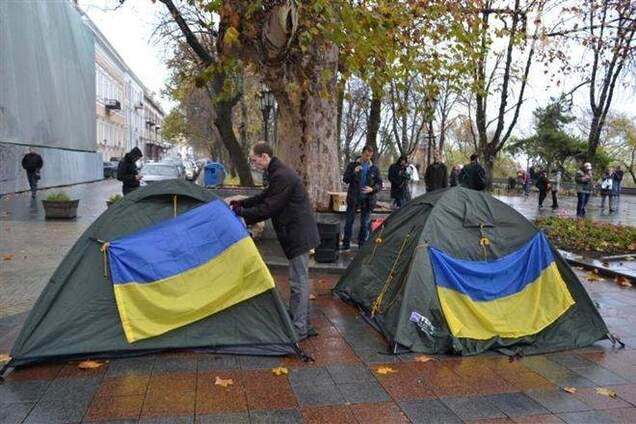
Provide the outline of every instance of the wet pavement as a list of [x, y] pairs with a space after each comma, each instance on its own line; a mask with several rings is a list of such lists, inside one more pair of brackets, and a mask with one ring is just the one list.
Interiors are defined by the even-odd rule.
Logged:
[[[636, 291], [575, 269], [613, 333], [621, 337], [628, 347], [616, 351], [607, 340], [583, 349], [525, 358], [512, 362], [496, 352], [469, 358], [439, 355], [428, 360], [417, 355], [388, 356], [385, 341], [358, 316], [356, 309], [330, 296], [339, 275], [312, 272], [312, 323], [320, 335], [302, 343], [302, 348], [316, 360], [307, 364], [295, 358], [274, 358], [227, 356], [190, 352], [174, 352], [112, 361], [94, 370], [80, 370], [74, 362], [27, 367], [12, 372], [0, 387], [0, 423], [110, 422], [125, 423], [296, 423], [373, 423], [426, 422], [571, 423], [635, 422], [636, 409]], [[41, 205], [24, 196], [0, 199], [0, 310], [0, 354], [8, 352], [28, 312], [51, 273], [80, 234], [106, 208], [105, 199], [119, 191], [119, 184], [113, 180], [70, 188], [69, 193], [82, 198], [77, 221], [44, 221]], [[283, 297], [288, 298], [286, 271], [275, 267], [274, 276]], [[289, 374], [275, 377], [272, 367], [285, 366]], [[612, 398], [598, 393], [596, 388], [606, 388], [618, 393]], [[234, 381], [226, 388], [214, 384], [217, 377]], [[383, 366], [392, 369], [387, 375], [378, 372]], [[565, 386], [577, 389], [573, 394], [563, 390]]]

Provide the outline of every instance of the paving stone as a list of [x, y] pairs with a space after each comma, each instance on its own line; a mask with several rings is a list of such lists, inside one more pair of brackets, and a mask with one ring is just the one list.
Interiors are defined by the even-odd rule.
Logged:
[[546, 358], [558, 364], [571, 369], [576, 368], [589, 367], [595, 365], [592, 361], [576, 354], [572, 352], [566, 353], [557, 353], [545, 355]]
[[357, 403], [368, 403], [381, 402], [390, 400], [390, 397], [377, 381], [365, 381], [367, 382], [341, 384], [337, 386], [343, 396], [347, 402], [352, 404]]
[[571, 394], [560, 390], [551, 390], [547, 391], [528, 391], [525, 393], [553, 413], [561, 413], [583, 411], [592, 409], [588, 405], [581, 401]]
[[302, 417], [297, 410], [274, 410], [272, 411], [260, 411], [250, 412], [250, 422], [253, 424], [300, 424], [303, 422]]
[[194, 423], [194, 416], [165, 416], [163, 417], [142, 418], [137, 422], [140, 424], [190, 424]]
[[523, 393], [505, 393], [501, 394], [486, 396], [486, 399], [491, 402], [500, 410], [509, 416], [539, 415], [548, 413], [548, 411], [537, 402], [525, 394]]
[[89, 399], [76, 399], [71, 398], [67, 399], [61, 399], [41, 401], [37, 403], [24, 422], [26, 424], [72, 423], [79, 423], [84, 415], [88, 406]]
[[482, 419], [503, 418], [506, 416], [491, 402], [482, 396], [466, 396], [464, 397], [445, 397], [440, 399], [445, 405], [463, 420], [475, 420]]
[[345, 404], [345, 399], [337, 388], [335, 384], [322, 384], [320, 385], [296, 385], [292, 386], [294, 392], [298, 401], [301, 406], [330, 405]]
[[127, 358], [112, 360], [104, 377], [116, 377], [128, 375], [142, 375], [151, 374], [157, 357], [146, 356], [148, 357], [143, 357]]
[[449, 424], [462, 423], [462, 420], [451, 410], [438, 399], [426, 399], [422, 400], [404, 401], [399, 403], [400, 407], [410, 420], [414, 423], [432, 423]]
[[330, 366], [326, 368], [336, 384], [357, 383], [375, 381], [375, 377], [369, 372], [368, 368], [362, 365], [356, 365], [352, 366]]
[[323, 384], [333, 385], [334, 382], [330, 374], [327, 370], [327, 368], [296, 368], [290, 370], [289, 377], [289, 381], [292, 386], [303, 385], [325, 385]]
[[221, 424], [219, 423], [228, 424], [250, 424], [249, 413], [247, 412], [232, 412], [228, 413], [213, 414], [201, 415], [197, 415], [195, 419], [195, 424]]
[[42, 397], [42, 400], [46, 401], [58, 399], [66, 399], [89, 400], [94, 396], [100, 383], [100, 378], [94, 377], [88, 378], [60, 378], [53, 380]]
[[606, 385], [625, 384], [629, 382], [618, 375], [606, 369], [599, 366], [592, 366], [594, 367], [576, 368], [572, 368], [573, 372], [583, 377], [597, 385]]
[[598, 424], [615, 423], [619, 422], [612, 417], [606, 413], [602, 411], [587, 411], [583, 412], [576, 412], [561, 414], [557, 416], [564, 421], [569, 424]]
[[32, 381], [18, 382], [8, 381], [0, 384], [0, 405], [26, 402], [39, 400], [41, 396], [45, 393], [50, 383], [49, 381]]
[[259, 369], [279, 367], [280, 363], [280, 357], [256, 356], [239, 356], [239, 363], [241, 369]]
[[304, 423], [307, 424], [323, 424], [327, 423], [332, 424], [358, 424], [358, 423], [350, 407], [345, 405], [338, 405], [336, 406], [326, 406], [304, 407], [301, 411]]
[[537, 415], [518, 417], [514, 416], [510, 418], [516, 423], [523, 424], [564, 424], [564, 421], [555, 415], [550, 414], [548, 415]]
[[109, 397], [95, 397], [92, 401], [85, 416], [84, 421], [98, 421], [120, 419], [138, 419], [140, 415], [141, 410], [144, 400], [144, 394], [140, 395], [125, 396]]
[[411, 423], [407, 417], [395, 402], [382, 402], [384, 403], [362, 404], [355, 404], [350, 406], [350, 408], [359, 423], [370, 424], [383, 424], [387, 423], [396, 424], [404, 424]]
[[195, 410], [195, 392], [183, 392], [177, 390], [170, 392], [148, 393], [142, 407], [141, 418], [148, 418], [178, 416], [194, 416]]
[[192, 373], [197, 371], [197, 359], [193, 357], [183, 357], [167, 358], [159, 357], [154, 363], [152, 371], [153, 374], [170, 373]]
[[[590, 406], [590, 408], [595, 410], [604, 409], [623, 408], [632, 406], [619, 397], [612, 398], [608, 396], [602, 395], [597, 393], [596, 388], [586, 388], [584, 389], [579, 389], [574, 395], [581, 401]], [[613, 390], [613, 387], [606, 387], [609, 388]]]
[[19, 403], [11, 403], [3, 404], [0, 408], [0, 423], [7, 424], [16, 424], [21, 423], [30, 411], [31, 411], [35, 404], [34, 402], [23, 402]]
[[211, 370], [222, 369], [238, 369], [240, 366], [239, 362], [239, 358], [235, 356], [225, 355], [206, 355], [200, 356], [197, 360], [197, 371], [199, 372]]

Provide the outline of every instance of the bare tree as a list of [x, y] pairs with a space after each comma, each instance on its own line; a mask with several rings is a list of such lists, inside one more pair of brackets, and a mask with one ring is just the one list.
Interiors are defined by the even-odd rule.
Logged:
[[360, 148], [363, 140], [365, 139], [367, 129], [366, 125], [369, 106], [369, 97], [370, 91], [367, 85], [360, 80], [352, 79], [347, 83], [345, 95], [345, 101], [343, 107], [341, 142], [342, 160], [341, 165], [346, 166], [352, 159], [352, 154]]
[[390, 84], [389, 93], [387, 101], [390, 107], [390, 118], [392, 136], [399, 155], [411, 155], [417, 147], [424, 135], [429, 115], [432, 115], [430, 108], [430, 102], [422, 91], [423, 85], [420, 79], [417, 75], [407, 75], [403, 80], [393, 81]]

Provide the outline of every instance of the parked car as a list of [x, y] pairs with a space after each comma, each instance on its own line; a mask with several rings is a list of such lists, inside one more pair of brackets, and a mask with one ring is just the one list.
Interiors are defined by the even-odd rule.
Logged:
[[117, 174], [118, 163], [116, 162], [114, 163], [110, 161], [104, 161], [103, 164], [103, 174], [105, 179], [108, 178], [116, 178]]
[[185, 176], [185, 167], [183, 162], [181, 159], [173, 158], [167, 158], [162, 160], [158, 163], [169, 164], [171, 164], [177, 167], [181, 176]]
[[197, 175], [196, 173], [196, 169], [193, 165], [191, 161], [184, 161], [185, 176], [186, 180], [190, 181], [194, 181], [195, 180]]
[[176, 165], [169, 163], [146, 163], [142, 169], [141, 174], [143, 177], [141, 181], [141, 185], [147, 185], [157, 181], [161, 181], [173, 179], [183, 179], [183, 176]]

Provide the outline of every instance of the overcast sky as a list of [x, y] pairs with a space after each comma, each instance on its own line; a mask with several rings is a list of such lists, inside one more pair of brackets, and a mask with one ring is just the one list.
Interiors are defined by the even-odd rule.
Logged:
[[[167, 99], [160, 97], [160, 93], [164, 86], [168, 72], [163, 62], [164, 52], [161, 46], [155, 44], [151, 37], [160, 13], [163, 12], [163, 5], [158, 2], [154, 3], [150, 0], [127, 0], [124, 5], [114, 10], [115, 6], [119, 4], [118, 0], [79, 0], [80, 5], [100, 29], [130, 67], [134, 71], [147, 87], [156, 92], [166, 112], [171, 109], [172, 103]], [[533, 110], [546, 104], [551, 96], [555, 96], [579, 84], [580, 78], [572, 76], [564, 78], [560, 88], [556, 88], [545, 75], [543, 64], [536, 62], [531, 70], [525, 105], [521, 108], [521, 113], [515, 133], [519, 135], [526, 135], [533, 130]], [[616, 112], [623, 112], [633, 116], [635, 114], [633, 105], [634, 89], [617, 88], [612, 108]], [[585, 87], [576, 92], [575, 101], [576, 116], [582, 117], [589, 108], [589, 90]], [[495, 113], [495, 104], [489, 114]]]

